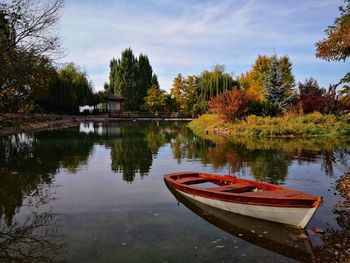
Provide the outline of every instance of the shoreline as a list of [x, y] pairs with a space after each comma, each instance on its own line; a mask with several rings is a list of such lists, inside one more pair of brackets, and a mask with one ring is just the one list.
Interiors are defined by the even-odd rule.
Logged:
[[248, 116], [243, 120], [238, 120], [232, 123], [226, 122], [216, 114], [205, 114], [190, 122], [188, 126], [193, 132], [199, 135], [206, 136], [212, 135], [230, 138], [241, 137], [268, 138], [310, 138], [333, 137], [349, 137], [350, 133], [350, 119], [349, 115], [340, 116], [330, 115], [323, 115], [319, 113], [312, 113], [314, 114], [302, 115], [293, 115], [281, 117], [260, 117], [253, 115]]
[[[103, 115], [62, 115], [48, 114], [42, 115], [36, 114], [38, 115], [17, 115], [13, 118], [9, 118], [5, 121], [13, 122], [13, 125], [9, 125], [5, 127], [1, 127], [1, 122], [0, 125], [0, 136], [3, 136], [21, 133], [24, 132], [35, 132], [60, 129], [72, 127], [79, 125], [80, 123], [93, 122], [122, 122], [127, 121], [131, 122], [140, 121], [190, 121], [194, 119], [190, 118], [160, 118], [130, 117], [110, 118], [107, 114]], [[0, 121], [4, 121], [3, 118]]]

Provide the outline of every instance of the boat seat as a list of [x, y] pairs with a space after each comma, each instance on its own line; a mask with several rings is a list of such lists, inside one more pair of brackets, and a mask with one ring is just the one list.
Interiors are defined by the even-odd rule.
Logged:
[[256, 187], [253, 187], [255, 186], [245, 184], [236, 183], [232, 184], [218, 187], [208, 188], [206, 189], [212, 191], [229, 192], [244, 192], [249, 190]]
[[182, 178], [177, 180], [177, 182], [181, 183], [182, 184], [194, 184], [208, 182], [213, 180], [209, 178], [195, 177], [185, 177], [187, 178]]

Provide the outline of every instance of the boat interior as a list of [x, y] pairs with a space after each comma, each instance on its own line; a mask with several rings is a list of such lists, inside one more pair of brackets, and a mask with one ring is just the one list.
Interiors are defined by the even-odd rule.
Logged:
[[172, 179], [176, 180], [177, 183], [211, 191], [220, 192], [242, 193], [249, 192], [253, 192], [269, 191], [273, 190], [268, 187], [261, 187], [260, 183], [253, 184], [244, 180], [231, 176], [211, 176], [207, 174], [203, 174], [195, 173], [191, 174], [187, 173], [188, 174], [178, 174], [171, 177]]

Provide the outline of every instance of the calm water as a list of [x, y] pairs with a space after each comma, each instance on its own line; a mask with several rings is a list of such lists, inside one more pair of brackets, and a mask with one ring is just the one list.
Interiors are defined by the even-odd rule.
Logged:
[[[350, 214], [338, 208], [343, 199], [335, 189], [336, 181], [341, 175], [350, 170], [349, 154], [350, 139], [238, 139], [230, 141], [219, 139], [214, 143], [196, 136], [186, 127], [186, 123], [133, 123], [96, 124], [82, 124], [78, 127], [60, 130], [0, 137], [0, 262], [230, 262], [294, 262], [298, 260], [310, 261], [314, 257], [323, 262], [328, 261], [336, 250], [340, 253], [350, 248], [343, 244], [350, 236]], [[308, 225], [306, 231], [298, 231], [238, 216], [234, 216], [178, 198], [179, 203], [163, 182], [163, 174], [176, 171], [197, 171], [226, 174], [230, 171], [240, 177], [289, 186], [316, 195], [322, 195], [325, 200]], [[310, 229], [316, 226], [327, 231], [324, 235], [312, 233]]]

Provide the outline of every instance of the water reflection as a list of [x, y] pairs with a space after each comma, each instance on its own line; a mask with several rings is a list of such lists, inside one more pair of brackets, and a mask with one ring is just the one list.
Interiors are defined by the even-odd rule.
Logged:
[[21, 208], [23, 215], [10, 218], [7, 214], [7, 220], [0, 220], [0, 262], [54, 262], [64, 254], [67, 242], [58, 224], [55, 216], [52, 210], [48, 204], [52, 198], [52, 194], [45, 186], [43, 190], [38, 186], [39, 190], [32, 195], [25, 197]]
[[311, 243], [307, 233], [304, 229], [295, 228], [280, 224], [257, 219], [232, 213], [212, 207], [181, 195], [174, 189], [171, 186], [167, 185], [168, 188], [178, 201], [183, 204], [193, 212], [210, 223], [227, 232], [233, 235], [249, 242], [257, 246], [261, 247], [290, 258], [303, 262], [316, 262]]
[[[77, 177], [90, 176], [82, 172], [90, 169], [91, 160], [97, 156], [102, 165], [116, 178], [122, 178], [125, 182], [132, 183], [137, 176], [143, 177], [152, 176], [152, 170], [157, 169], [157, 177], [163, 168], [170, 172], [187, 169], [210, 169], [210, 172], [218, 171], [225, 173], [229, 170], [234, 171], [239, 176], [250, 176], [256, 180], [270, 182], [277, 184], [290, 184], [295, 172], [300, 172], [299, 181], [292, 181], [293, 187], [310, 189], [315, 186], [304, 182], [304, 171], [314, 164], [314, 170], [310, 170], [309, 180], [313, 175], [322, 189], [313, 189], [325, 197], [325, 202], [319, 213], [318, 224], [329, 224], [325, 234], [314, 249], [323, 261], [331, 260], [333, 251], [340, 245], [349, 248], [350, 218], [348, 211], [333, 209], [340, 197], [334, 195], [330, 185], [340, 170], [350, 170], [349, 161], [350, 138], [332, 139], [322, 138], [286, 139], [236, 138], [232, 139], [201, 137], [192, 133], [184, 123], [169, 122], [165, 123], [121, 122], [123, 123], [86, 123], [74, 128], [46, 132], [22, 134], [0, 137], [0, 261], [10, 261], [9, 256], [13, 255], [14, 261], [20, 261], [18, 254], [24, 254], [33, 261], [50, 261], [38, 259], [46, 254], [54, 258], [56, 252], [64, 248], [57, 221], [57, 217], [50, 207], [51, 199], [45, 198], [55, 181], [55, 176], [61, 172]], [[24, 241], [31, 240], [35, 252], [32, 257]], [[159, 155], [167, 161], [161, 168], [156, 167]], [[273, 249], [269, 248], [277, 253], [286, 254], [289, 248], [284, 248], [282, 252], [275, 249], [279, 246], [273, 245]], [[235, 228], [231, 224], [226, 231], [235, 234]], [[250, 242], [256, 242], [256, 234]], [[93, 175], [104, 177], [102, 173]], [[265, 240], [260, 246], [270, 242]], [[157, 193], [159, 188], [151, 190]], [[343, 248], [338, 251], [349, 251]], [[153, 178], [155, 182], [161, 178]], [[101, 192], [101, 196], [107, 193]], [[305, 242], [298, 239], [297, 242]]]
[[123, 174], [123, 179], [128, 182], [132, 182], [134, 179], [136, 173], [139, 173], [141, 177], [147, 175], [152, 164], [152, 152], [150, 148], [149, 148], [142, 129], [135, 129], [132, 127], [125, 126], [127, 127], [123, 127], [123, 134], [124, 136], [113, 141], [109, 146], [111, 149], [111, 159], [112, 161], [111, 168], [114, 172]]
[[61, 169], [66, 169], [69, 173], [74, 173], [82, 167], [86, 165], [96, 143], [110, 149], [111, 170], [122, 175], [125, 181], [132, 182], [138, 173], [142, 178], [148, 174], [160, 148], [166, 145], [171, 147], [174, 159], [180, 163], [184, 160], [199, 161], [206, 165], [210, 164], [215, 169], [230, 168], [231, 172], [250, 173], [256, 180], [279, 184], [284, 183], [291, 163], [295, 161], [301, 164], [305, 162], [321, 162], [326, 175], [332, 176], [334, 165], [348, 166], [349, 152], [348, 146], [350, 139], [282, 139], [236, 138], [229, 140], [220, 137], [212, 138], [201, 138], [195, 135], [186, 127], [186, 123], [171, 122], [167, 123], [135, 123], [124, 122], [104, 124], [88, 123], [73, 129], [68, 129], [52, 132], [43, 132], [35, 134], [22, 134], [0, 137], [0, 168], [0, 218], [4, 215], [9, 224], [17, 208], [21, 207], [23, 198], [36, 192], [39, 185], [50, 184], [55, 174]]
[[85, 164], [92, 150], [94, 141], [86, 135], [77, 139], [76, 131], [70, 130], [62, 130], [55, 135], [59, 137], [54, 137], [49, 132], [45, 132], [37, 134], [20, 134], [3, 137], [0, 138], [0, 152], [6, 154], [0, 154], [0, 220], [3, 216], [9, 225], [16, 212], [23, 204], [23, 200], [26, 196], [30, 196], [34, 197], [42, 194], [43, 185], [49, 185], [60, 168], [64, 168], [73, 173], [81, 166]]

